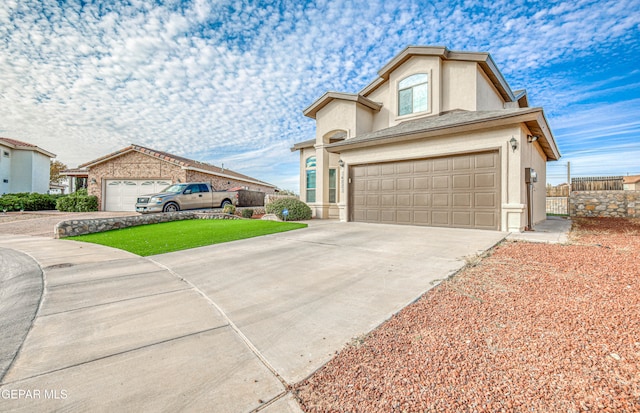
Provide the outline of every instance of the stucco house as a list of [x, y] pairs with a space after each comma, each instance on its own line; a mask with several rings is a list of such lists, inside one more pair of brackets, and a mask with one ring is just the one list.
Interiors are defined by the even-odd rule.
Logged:
[[560, 153], [541, 107], [529, 107], [526, 91], [512, 91], [488, 53], [451, 51], [443, 47], [411, 46], [406, 48], [379, 70], [379, 76], [358, 93], [327, 92], [303, 111], [305, 116], [315, 119], [316, 131], [314, 139], [295, 144], [291, 149], [300, 153], [300, 196], [312, 209], [317, 218], [338, 218], [343, 221], [404, 224], [521, 231], [545, 219], [546, 162], [558, 160]]
[[633, 175], [631, 176], [624, 176], [623, 179], [623, 189], [626, 190], [640, 190], [640, 175]]
[[56, 155], [35, 145], [17, 140], [13, 139], [0, 137], [0, 194], [26, 192], [46, 193], [49, 189], [50, 173], [50, 159], [56, 157]]
[[276, 186], [221, 167], [133, 144], [122, 149], [81, 165], [77, 169], [65, 170], [62, 174], [74, 178], [86, 178], [88, 194], [97, 196], [100, 210], [111, 211], [135, 211], [136, 200], [139, 195], [157, 192], [173, 183], [182, 182], [210, 182], [214, 188], [220, 190], [236, 187], [270, 193], [275, 193]]

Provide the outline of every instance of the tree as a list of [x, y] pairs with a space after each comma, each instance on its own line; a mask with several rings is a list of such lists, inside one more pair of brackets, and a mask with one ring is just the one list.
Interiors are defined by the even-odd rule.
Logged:
[[53, 183], [59, 184], [67, 177], [61, 176], [60, 173], [64, 170], [68, 169], [66, 165], [60, 161], [56, 160], [52, 160], [50, 164], [50, 182]]

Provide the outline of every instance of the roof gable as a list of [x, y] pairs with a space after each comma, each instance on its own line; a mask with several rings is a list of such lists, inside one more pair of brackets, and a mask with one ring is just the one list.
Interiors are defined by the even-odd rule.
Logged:
[[14, 139], [8, 138], [0, 137], [0, 143], [12, 149], [21, 150], [34, 151], [39, 153], [50, 158], [55, 158], [56, 155], [37, 146], [32, 144]]
[[156, 150], [134, 144], [132, 145], [81, 165], [77, 168], [89, 168], [111, 160], [131, 152], [137, 152], [186, 169], [194, 170], [214, 175], [227, 177], [272, 187], [276, 186], [230, 170], [221, 168], [214, 165], [171, 154], [166, 152]]

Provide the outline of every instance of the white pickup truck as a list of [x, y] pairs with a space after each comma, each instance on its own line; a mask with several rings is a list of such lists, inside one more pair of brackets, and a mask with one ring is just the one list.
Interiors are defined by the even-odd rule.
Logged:
[[[165, 188], [162, 192], [154, 194], [142, 195], [137, 198], [136, 211], [141, 213], [162, 212], [175, 212], [180, 210], [214, 208], [222, 208], [226, 205], [243, 206], [255, 206], [264, 205], [264, 194], [256, 191], [228, 191], [224, 190], [220, 191], [216, 191], [209, 183], [203, 182], [194, 182], [190, 183], [178, 183]], [[243, 196], [239, 196], [242, 192], [246, 192]]]

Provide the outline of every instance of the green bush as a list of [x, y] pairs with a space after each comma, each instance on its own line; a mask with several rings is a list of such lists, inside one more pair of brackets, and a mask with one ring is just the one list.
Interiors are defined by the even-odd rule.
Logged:
[[61, 196], [57, 195], [53, 195], [34, 193], [16, 193], [14, 194], [7, 194], [0, 196], [0, 210], [15, 211], [25, 210], [26, 211], [54, 210], [56, 206], [56, 200]]
[[96, 196], [89, 196], [86, 189], [81, 189], [74, 193], [58, 199], [56, 205], [57, 210], [65, 212], [90, 212], [98, 210], [98, 201]]
[[236, 208], [234, 205], [228, 204], [226, 205], [225, 205], [223, 209], [223, 213], [227, 214], [231, 214], [231, 215], [235, 214]]
[[281, 219], [285, 219], [282, 213], [283, 210], [287, 209], [289, 213], [286, 219], [295, 221], [312, 219], [312, 212], [310, 208], [306, 203], [294, 198], [282, 198], [271, 203], [266, 206], [266, 213], [275, 214]]
[[253, 216], [254, 210], [252, 209], [243, 209], [241, 212], [241, 216], [244, 218], [250, 218]]

